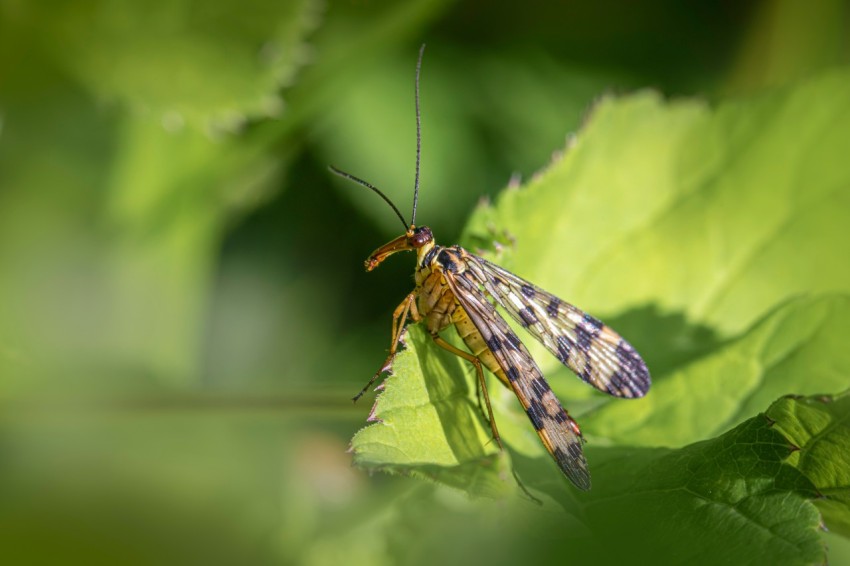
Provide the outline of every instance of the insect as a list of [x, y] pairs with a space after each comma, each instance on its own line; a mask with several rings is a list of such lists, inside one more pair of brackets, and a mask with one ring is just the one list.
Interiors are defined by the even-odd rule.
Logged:
[[[650, 376], [646, 365], [634, 348], [612, 329], [593, 317], [501, 267], [458, 246], [438, 246], [429, 227], [415, 225], [418, 197], [421, 148], [421, 120], [419, 96], [419, 82], [424, 44], [419, 53], [415, 77], [415, 97], [417, 132], [416, 163], [412, 215], [409, 223], [386, 195], [369, 183], [333, 167], [332, 172], [372, 190], [387, 202], [402, 222], [405, 233], [376, 249], [365, 261], [366, 271], [372, 271], [391, 255], [403, 251], [416, 251], [415, 287], [393, 312], [391, 348], [382, 366], [354, 399], [359, 399], [378, 378], [391, 367], [406, 321], [423, 322], [437, 345], [469, 362], [474, 366], [486, 406], [493, 437], [502, 449], [486, 386], [482, 365], [515, 393], [544, 445], [564, 474], [581, 490], [590, 490], [591, 482], [583, 447], [584, 440], [578, 424], [567, 413], [548, 385], [541, 371], [522, 342], [496, 309], [497, 304], [581, 379], [600, 390], [616, 397], [635, 398], [645, 396], [650, 386]], [[443, 339], [440, 332], [453, 325], [469, 351], [461, 350]]]

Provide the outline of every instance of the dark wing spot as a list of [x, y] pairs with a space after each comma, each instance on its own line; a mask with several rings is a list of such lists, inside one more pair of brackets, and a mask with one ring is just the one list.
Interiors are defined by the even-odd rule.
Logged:
[[520, 339], [516, 335], [516, 334], [512, 332], [505, 333], [505, 335], [509, 343], [515, 350], [519, 348], [521, 343]]
[[546, 412], [540, 403], [536, 400], [532, 399], [528, 408], [527, 413], [535, 428], [538, 431], [544, 428], [544, 422], [546, 418]]
[[518, 311], [518, 314], [524, 327], [527, 327], [538, 322], [538, 320], [535, 314], [529, 306], [526, 306]]
[[553, 297], [547, 306], [547, 313], [549, 317], [554, 318], [559, 317], [559, 309], [561, 302], [559, 298]]
[[569, 462], [567, 455], [562, 448], [559, 446], [554, 448], [553, 454], [558, 462]]
[[622, 377], [619, 371], [615, 371], [612, 375], [610, 379], [610, 383], [614, 386], [615, 389], [619, 390], [623, 388], [624, 384]]
[[640, 397], [646, 394], [651, 384], [651, 380], [649, 372], [644, 362], [637, 353], [626, 341], [621, 339], [616, 350], [616, 354], [620, 369], [621, 376], [628, 385], [627, 389], [631, 391], [635, 397]]
[[543, 378], [538, 377], [531, 380], [530, 384], [532, 393], [536, 399], [542, 399], [544, 395], [548, 394], [551, 390], [547, 382]]
[[573, 442], [568, 445], [566, 453], [561, 447], [556, 447], [552, 453], [559, 466], [566, 476], [579, 488], [583, 490], [589, 490], [591, 487], [591, 482], [589, 474], [586, 467], [586, 462], [583, 456], [580, 443]]
[[569, 340], [564, 336], [557, 336], [557, 356], [558, 360], [565, 364], [566, 364], [569, 358], [570, 350], [571, 348]]
[[620, 388], [622, 383], [622, 379], [619, 373], [619, 371], [615, 371], [612, 375], [606, 387], [606, 391], [610, 394], [616, 396], [620, 396]]
[[485, 341], [487, 346], [491, 352], [496, 352], [500, 350], [502, 346], [500, 339], [495, 334]]
[[524, 283], [521, 287], [521, 291], [523, 295], [527, 298], [531, 299], [535, 296], [536, 292], [534, 288], [530, 285]]
[[583, 453], [581, 443], [576, 441], [577, 442], [570, 442], [567, 446], [566, 453], [561, 446], [555, 448], [554, 455], [559, 462], [572, 462], [576, 460], [583, 460]]
[[513, 382], [519, 379], [519, 375], [520, 375], [518, 370], [515, 366], [511, 366], [507, 368], [506, 375], [508, 377], [509, 381]]
[[576, 345], [581, 351], [586, 352], [588, 351], [593, 340], [593, 334], [586, 329], [582, 324], [578, 324], [575, 328], [576, 338]]
[[554, 417], [555, 421], [560, 424], [567, 423], [570, 419], [570, 418], [566, 412], [566, 411], [562, 409], [562, 410], [558, 411]]
[[582, 448], [580, 442], [571, 442], [568, 447], [568, 452], [572, 457], [577, 459], [582, 457]]
[[497, 284], [503, 287], [508, 287], [508, 283], [502, 278], [498, 276], [494, 276], [493, 279]]
[[601, 321], [592, 316], [588, 314], [584, 314], [584, 320], [590, 327], [590, 328], [594, 329], [598, 332], [604, 325]]

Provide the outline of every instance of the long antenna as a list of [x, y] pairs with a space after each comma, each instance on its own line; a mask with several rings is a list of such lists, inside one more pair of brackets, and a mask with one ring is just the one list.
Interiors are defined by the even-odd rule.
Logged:
[[342, 171], [332, 166], [329, 166], [329, 170], [339, 176], [350, 180], [370, 189], [376, 193], [386, 202], [390, 205], [401, 221], [404, 227], [405, 231], [408, 229], [408, 225], [400, 211], [388, 197], [384, 193], [374, 186], [363, 180], [348, 173]]
[[418, 193], [420, 181], [421, 140], [421, 124], [420, 101], [420, 75], [423, 56], [426, 45], [423, 43], [420, 48], [419, 54], [416, 67], [415, 80], [415, 98], [416, 120], [416, 154], [415, 177], [412, 216], [410, 224], [412, 227], [415, 223], [416, 212], [418, 201]]

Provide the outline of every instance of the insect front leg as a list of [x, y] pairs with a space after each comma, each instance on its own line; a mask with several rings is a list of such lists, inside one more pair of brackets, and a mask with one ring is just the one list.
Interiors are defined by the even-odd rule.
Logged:
[[393, 313], [392, 334], [391, 346], [387, 357], [379, 369], [359, 393], [351, 399], [355, 402], [366, 393], [371, 386], [383, 373], [388, 371], [392, 367], [392, 363], [396, 355], [400, 338], [406, 321], [408, 317], [412, 318], [414, 322], [418, 322], [421, 318], [416, 305], [416, 296], [415, 292], [411, 292], [396, 308]]

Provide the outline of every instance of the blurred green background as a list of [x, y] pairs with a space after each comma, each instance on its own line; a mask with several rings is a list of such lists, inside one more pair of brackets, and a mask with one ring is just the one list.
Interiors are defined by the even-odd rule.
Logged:
[[[419, 43], [428, 42], [422, 74], [423, 152], [420, 221], [430, 224], [441, 244], [455, 243], [476, 200], [497, 194], [516, 173], [526, 179], [546, 163], [600, 95], [651, 87], [670, 97], [699, 96], [710, 101], [790, 84], [815, 72], [849, 63], [848, 3], [840, 1], [683, 2], [678, 0], [502, 3], [426, 1], [322, 2], [310, 0], [220, 2], [89, 0], [71, 3], [0, 0], [0, 544], [6, 563], [156, 564], [417, 563], [443, 558], [458, 563], [487, 558], [489, 523], [467, 498], [404, 478], [367, 474], [350, 466], [348, 441], [365, 424], [371, 398], [353, 406], [349, 400], [375, 370], [388, 344], [391, 311], [411, 287], [412, 261], [390, 261], [376, 273], [364, 274], [361, 262], [371, 250], [399, 233], [398, 220], [376, 196], [327, 173], [331, 163], [379, 186], [408, 214], [414, 167], [413, 69]], [[518, 541], [514, 552], [489, 557], [507, 562], [524, 552]]]

